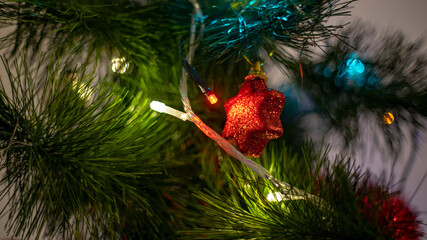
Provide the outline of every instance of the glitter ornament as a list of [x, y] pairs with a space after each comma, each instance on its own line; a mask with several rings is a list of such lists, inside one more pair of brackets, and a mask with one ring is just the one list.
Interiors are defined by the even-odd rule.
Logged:
[[372, 222], [376, 221], [378, 225], [384, 229], [384, 233], [391, 236], [394, 239], [401, 240], [418, 239], [423, 235], [419, 230], [419, 225], [416, 220], [416, 216], [409, 208], [401, 198], [397, 195], [389, 196], [391, 195], [386, 195], [378, 188], [371, 188], [371, 195], [362, 197], [360, 201], [361, 207], [361, 211], [368, 220], [368, 221]]
[[245, 82], [242, 86], [237, 96], [227, 100], [224, 106], [226, 112], [227, 118], [222, 136], [238, 147], [239, 150], [244, 154], [251, 157], [259, 157], [269, 140], [280, 137], [283, 133], [282, 125], [280, 120], [280, 116], [285, 100], [285, 95], [275, 90], [268, 89], [265, 83], [266, 76], [261, 70], [259, 61], [257, 62], [254, 70], [249, 75], [245, 77]]

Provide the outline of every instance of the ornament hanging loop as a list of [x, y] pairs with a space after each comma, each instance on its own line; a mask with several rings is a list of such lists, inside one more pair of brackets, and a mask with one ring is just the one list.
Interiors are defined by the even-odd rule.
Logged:
[[248, 74], [245, 78], [245, 80], [255, 79], [253, 78], [257, 77], [260, 78], [265, 81], [266, 83], [268, 79], [264, 71], [262, 71], [261, 67], [262, 65], [260, 61], [256, 61], [254, 65], [251, 68], [251, 69]]
[[255, 61], [255, 63], [253, 63], [244, 53], [243, 55], [244, 59], [252, 66], [250, 71], [248, 75], [245, 79], [246, 80], [255, 76], [259, 77], [265, 81], [266, 83], [268, 79], [265, 73], [262, 69], [262, 67], [270, 58], [274, 53], [274, 49], [273, 51], [271, 51], [267, 57], [263, 62], [259, 61]]
[[[270, 58], [273, 54], [274, 54], [275, 50], [272, 50], [268, 55], [263, 62], [258, 61], [260, 62], [260, 63], [261, 68]], [[247, 54], [243, 54], [244, 59], [250, 64], [250, 65], [255, 67], [255, 65], [246, 55]], [[257, 62], [256, 60], [255, 64], [256, 62]]]

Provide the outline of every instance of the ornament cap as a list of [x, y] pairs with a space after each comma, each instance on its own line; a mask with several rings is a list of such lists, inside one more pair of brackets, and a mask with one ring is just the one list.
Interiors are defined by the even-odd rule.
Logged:
[[247, 77], [245, 77], [245, 81], [250, 80], [254, 78], [256, 76], [264, 80], [265, 83], [268, 79], [264, 71], [262, 71], [261, 67], [262, 65], [260, 61], [256, 61], [254, 65], [252, 65], [251, 70], [249, 72]]

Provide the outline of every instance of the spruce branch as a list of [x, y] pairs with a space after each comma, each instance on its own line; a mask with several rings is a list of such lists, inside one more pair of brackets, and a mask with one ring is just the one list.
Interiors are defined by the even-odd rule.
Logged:
[[268, 146], [268, 150], [261, 161], [266, 169], [272, 169], [278, 179], [289, 182], [305, 191], [314, 193], [326, 201], [329, 205], [324, 205], [315, 198], [293, 199], [291, 195], [284, 194], [268, 181], [259, 177], [251, 171], [241, 168], [235, 161], [221, 161], [221, 170], [228, 182], [223, 191], [215, 192], [208, 190], [194, 194], [202, 202], [185, 205], [188, 209], [186, 220], [189, 226], [186, 230], [181, 230], [182, 238], [187, 239], [298, 239], [302, 237], [313, 239], [341, 239], [374, 238], [379, 236], [377, 226], [373, 226], [367, 222], [358, 210], [356, 188], [362, 177], [358, 169], [354, 168], [350, 159], [338, 156], [332, 165], [327, 158], [327, 151], [322, 150], [316, 151], [313, 144], [306, 144], [302, 156], [298, 156], [293, 153], [281, 142], [277, 141], [273, 144]]
[[[342, 16], [349, 15], [348, 7], [353, 1], [342, 1], [338, 0], [326, 1], [307, 1], [270, 1], [258, 2], [238, 1], [222, 6], [223, 10], [213, 9], [208, 9], [205, 11], [209, 17], [206, 23], [204, 44], [206, 49], [217, 57], [223, 60], [232, 56], [242, 58], [245, 53], [249, 58], [258, 59], [259, 51], [266, 51], [267, 53], [284, 46], [299, 51], [307, 45], [317, 45], [317, 43], [338, 34], [336, 31], [343, 26], [327, 25], [327, 18], [334, 16]], [[279, 57], [291, 62], [291, 59], [285, 54], [278, 52]]]
[[10, 215], [7, 227], [9, 234], [27, 239], [34, 234], [38, 238], [42, 236], [42, 230], [46, 227], [46, 235], [67, 238], [93, 237], [102, 236], [114, 239], [123, 234], [122, 213], [130, 204], [136, 206], [140, 223], [144, 222], [145, 228], [138, 230], [154, 237], [163, 220], [161, 215], [153, 213], [152, 205], [158, 205], [160, 210], [163, 203], [161, 195], [155, 197], [147, 191], [161, 191], [161, 184], [168, 185], [163, 176], [163, 166], [159, 159], [164, 144], [172, 134], [165, 124], [158, 123], [148, 105], [148, 99], [141, 95], [128, 104], [124, 102], [125, 92], [112, 88], [104, 89], [94, 82], [94, 76], [79, 68], [74, 68], [72, 72], [67, 71], [72, 65], [61, 66], [56, 62], [56, 58], [47, 59], [50, 63], [43, 79], [39, 79], [42, 69], [28, 67], [24, 57], [20, 63], [16, 60], [11, 64], [3, 57], [3, 63], [7, 71], [12, 93], [6, 93], [6, 89], [3, 85], [0, 92], [0, 122], [1, 170], [5, 172], [0, 181], [4, 187], [0, 194], [1, 199], [9, 197], [8, 203], [1, 213]]
[[[427, 73], [425, 67], [427, 63], [426, 55], [422, 48], [422, 40], [410, 42], [400, 33], [395, 31], [380, 35], [374, 28], [362, 23], [357, 23], [342, 33], [349, 39], [348, 45], [340, 41], [330, 41], [326, 53], [321, 55], [319, 60], [313, 61], [309, 59], [303, 60], [304, 83], [302, 87], [315, 102], [317, 112], [329, 123], [326, 127], [332, 132], [337, 132], [341, 134], [345, 142], [344, 146], [352, 148], [364, 143], [359, 141], [365, 134], [373, 139], [369, 141], [378, 142], [381, 152], [392, 157], [398, 156], [404, 140], [404, 132], [409, 130], [412, 134], [423, 129], [427, 111], [426, 107], [422, 104], [427, 98]], [[348, 73], [347, 64], [355, 55], [364, 65], [364, 70], [360, 75]], [[394, 116], [394, 122], [390, 125], [384, 124], [383, 115], [390, 111]], [[300, 73], [296, 68], [293, 75], [295, 83], [300, 81]], [[360, 130], [368, 128], [372, 134]], [[412, 146], [416, 147], [418, 143], [413, 142]], [[363, 149], [367, 146], [358, 146]]]
[[13, 46], [10, 54], [15, 55], [19, 52], [27, 52], [31, 57], [39, 53], [46, 48], [59, 56], [74, 54], [82, 55], [92, 61], [96, 61], [106, 54], [119, 54], [134, 62], [147, 64], [157, 60], [171, 62], [170, 46], [177, 45], [182, 33], [182, 26], [174, 23], [180, 21], [169, 17], [173, 12], [173, 6], [166, 1], [156, 1], [138, 5], [135, 1], [110, 1], [112, 2], [77, 0], [59, 1], [45, 0], [43, 1], [10, 1], [6, 3], [0, 3], [0, 12], [4, 13], [0, 20], [1, 25], [17, 26], [11, 33], [1, 39], [3, 48]]

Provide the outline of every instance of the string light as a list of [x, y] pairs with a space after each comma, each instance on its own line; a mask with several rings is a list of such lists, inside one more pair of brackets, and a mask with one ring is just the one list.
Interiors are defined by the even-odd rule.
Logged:
[[[342, 65], [338, 68], [340, 69], [335, 80], [335, 84], [340, 87], [343, 87], [347, 89], [351, 87], [359, 88], [360, 87], [370, 87], [376, 84], [377, 78], [371, 74], [374, 73], [369, 65], [365, 65], [362, 61], [358, 56], [357, 53], [351, 53], [346, 59]], [[323, 74], [327, 77], [330, 77], [333, 72], [334, 68], [329, 69], [329, 65], [325, 69]]]
[[183, 68], [205, 96], [209, 102], [213, 105], [214, 104], [218, 101], [218, 99], [213, 92], [207, 85], [200, 76], [194, 67], [193, 68], [187, 60], [184, 54], [184, 40], [181, 44], [181, 58]]
[[176, 117], [184, 121], [185, 121], [188, 119], [188, 115], [185, 113], [177, 110], [165, 105], [164, 103], [156, 101], [152, 101], [150, 104], [151, 109], [153, 109], [153, 110], [161, 113], [165, 113]]
[[357, 78], [362, 78], [363, 80], [363, 74], [365, 71], [365, 67], [361, 60], [358, 58], [357, 54], [353, 53], [352, 53], [346, 63], [346, 67], [345, 72], [350, 79]]
[[267, 196], [267, 200], [271, 202], [279, 202], [285, 200], [300, 200], [305, 199], [305, 197], [300, 195], [295, 195], [291, 194], [285, 195], [279, 192], [270, 192]]
[[92, 96], [93, 90], [84, 83], [79, 81], [78, 79], [78, 75], [76, 73], [72, 73], [68, 75], [68, 79], [72, 80], [72, 89], [77, 92], [81, 99], [83, 99], [87, 101], [91, 101], [92, 100]]
[[124, 57], [122, 58], [116, 58], [112, 59], [112, 70], [113, 72], [117, 72], [122, 74], [126, 72], [129, 67], [129, 64]]
[[274, 193], [270, 192], [267, 196], [267, 200], [271, 202], [282, 201], [284, 198], [283, 194], [279, 193], [281, 192], [276, 192]]
[[363, 63], [358, 59], [349, 59], [346, 64], [348, 67], [348, 72], [352, 74], [350, 75], [354, 75], [363, 73], [365, 71], [365, 67]]
[[77, 92], [81, 98], [87, 100], [91, 100], [92, 96], [92, 89], [88, 87], [83, 85], [84, 84], [80, 84], [76, 81], [74, 82], [73, 83], [73, 87]]
[[206, 95], [208, 100], [211, 104], [215, 104], [218, 100], [218, 99], [214, 93], [210, 90], [208, 91], [207, 91], [205, 95]]
[[384, 112], [383, 119], [385, 124], [388, 125], [392, 124], [394, 121], [394, 117], [392, 113], [390, 112], [386, 112], [385, 114]]

